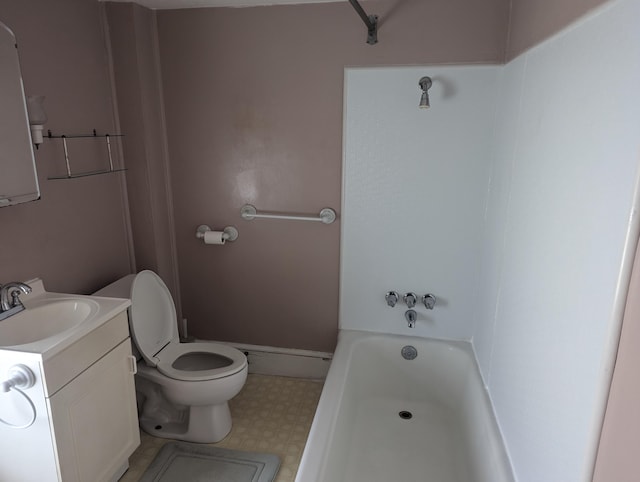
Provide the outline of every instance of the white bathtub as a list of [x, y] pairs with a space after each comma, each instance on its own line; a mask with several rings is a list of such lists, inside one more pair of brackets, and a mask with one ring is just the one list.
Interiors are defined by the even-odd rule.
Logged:
[[[342, 330], [296, 478], [296, 482], [423, 482], [509, 482], [514, 480], [508, 459], [469, 343], [444, 341]], [[418, 357], [409, 361], [402, 357], [401, 350], [406, 344], [417, 348]], [[401, 411], [412, 412], [411, 420], [400, 417]]]

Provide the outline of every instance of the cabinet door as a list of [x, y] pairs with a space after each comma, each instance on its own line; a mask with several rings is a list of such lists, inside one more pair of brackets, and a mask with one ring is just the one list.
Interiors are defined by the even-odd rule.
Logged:
[[110, 479], [119, 467], [123, 465], [139, 444], [139, 434], [131, 354], [130, 342], [128, 338], [83, 372], [49, 399], [50, 409], [61, 480], [68, 482], [106, 481]]

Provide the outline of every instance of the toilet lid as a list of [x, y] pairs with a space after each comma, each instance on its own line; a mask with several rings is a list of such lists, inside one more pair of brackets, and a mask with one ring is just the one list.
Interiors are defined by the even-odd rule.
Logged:
[[130, 327], [132, 336], [142, 356], [149, 365], [156, 366], [158, 362], [156, 354], [172, 341], [179, 342], [179, 336], [177, 328], [177, 318], [175, 308], [171, 294], [161, 278], [152, 271], [144, 270], [136, 275], [131, 288]]
[[[195, 381], [212, 380], [231, 376], [247, 368], [247, 360], [245, 355], [240, 351], [230, 346], [212, 342], [205, 342], [185, 343], [171, 342], [156, 355], [158, 362], [155, 368], [161, 373], [176, 380]], [[211, 367], [181, 367], [176, 362], [183, 356], [189, 357], [195, 355], [213, 355], [212, 358], [217, 358], [220, 364], [213, 363]]]

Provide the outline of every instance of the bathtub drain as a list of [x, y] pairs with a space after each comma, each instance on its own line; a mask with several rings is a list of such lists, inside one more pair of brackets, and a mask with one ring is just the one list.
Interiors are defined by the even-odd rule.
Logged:
[[418, 353], [417, 354], [417, 350], [414, 346], [408, 345], [406, 346], [405, 346], [401, 349], [401, 353], [404, 359], [408, 360], [412, 360], [416, 358]]
[[412, 414], [411, 412], [402, 410], [404, 411], [400, 411], [399, 414], [400, 418], [404, 419], [405, 420], [411, 419], [413, 415]]

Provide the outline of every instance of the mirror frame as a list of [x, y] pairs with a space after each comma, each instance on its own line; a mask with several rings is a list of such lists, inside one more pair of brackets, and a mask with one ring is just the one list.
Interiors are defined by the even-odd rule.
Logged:
[[[40, 192], [34, 153], [28, 117], [26, 100], [18, 55], [18, 48], [14, 32], [0, 20], [0, 59], [5, 61], [0, 70], [0, 105], [7, 106], [0, 113], [0, 143], [0, 207], [3, 207], [40, 199]], [[25, 167], [24, 162], [30, 166]]]

